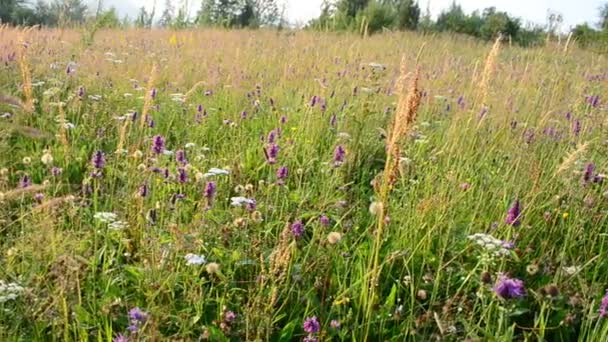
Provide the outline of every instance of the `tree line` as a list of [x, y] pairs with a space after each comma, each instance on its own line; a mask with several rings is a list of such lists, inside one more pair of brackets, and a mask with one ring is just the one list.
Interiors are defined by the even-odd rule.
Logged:
[[[417, 0], [324, 0], [319, 17], [309, 21], [305, 27], [313, 30], [336, 31], [353, 31], [369, 34], [390, 30], [407, 30], [427, 32], [450, 32], [472, 36], [484, 40], [494, 40], [499, 34], [522, 46], [541, 45], [549, 38], [565, 35], [560, 29], [563, 19], [559, 13], [548, 13], [547, 25], [524, 24], [521, 19], [492, 7], [468, 13], [455, 1], [434, 20], [431, 16], [429, 9], [422, 11]], [[147, 27], [158, 26], [178, 29], [199, 26], [217, 26], [231, 28], [286, 27], [285, 10], [277, 0], [202, 0], [198, 12], [191, 16], [185, 0], [175, 7], [175, 1], [166, 0], [163, 12], [157, 14], [155, 5], [150, 9], [142, 7], [134, 18], [120, 18], [116, 8], [103, 9], [102, 0], [98, 0], [96, 8], [90, 8], [81, 0], [38, 0], [34, 3], [24, 0], [0, 0], [0, 22], [16, 25], [76, 26], [94, 22], [96, 28], [113, 27]], [[595, 27], [586, 24], [578, 25], [569, 32], [583, 47], [608, 47], [608, 2], [599, 9], [599, 21]]]

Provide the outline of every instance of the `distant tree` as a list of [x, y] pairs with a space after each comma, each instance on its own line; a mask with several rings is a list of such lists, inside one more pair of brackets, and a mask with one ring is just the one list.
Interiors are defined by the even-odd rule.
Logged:
[[58, 25], [61, 26], [77, 24], [81, 24], [85, 21], [86, 17], [87, 7], [81, 0], [55, 0], [51, 3], [50, 10], [50, 15], [52, 18], [51, 20]]
[[337, 3], [337, 10], [343, 15], [348, 18], [355, 18], [356, 15], [367, 7], [370, 1], [371, 0], [339, 0]]
[[480, 37], [487, 40], [495, 39], [499, 34], [505, 36], [515, 39], [520, 31], [521, 25], [518, 19], [512, 18], [505, 12], [496, 11], [496, 7], [492, 7], [484, 9], [482, 20], [483, 22], [480, 28]]
[[601, 30], [608, 31], [608, 3], [604, 3], [599, 9], [599, 15], [600, 19], [599, 26]]
[[162, 13], [159, 21], [159, 25], [163, 27], [168, 27], [172, 25], [175, 10], [174, 8], [171, 0], [166, 0], [164, 9], [163, 13]]
[[383, 3], [384, 4], [391, 7], [394, 12], [393, 17], [395, 27], [400, 30], [413, 30], [417, 29], [419, 23], [421, 11], [417, 1], [411, 0], [384, 0]]
[[149, 13], [144, 6], [141, 7], [139, 13], [134, 22], [134, 26], [141, 28], [150, 28], [152, 25], [155, 14], [155, 8], [156, 2], [154, 2], [152, 9]]
[[109, 8], [111, 9], [105, 10], [99, 9], [96, 21], [99, 28], [117, 28], [122, 26], [122, 24], [117, 11], [114, 7]]
[[362, 25], [365, 19], [365, 25], [368, 33], [374, 33], [386, 28], [393, 27], [395, 11], [391, 6], [374, 0], [372, 0], [363, 11], [359, 11], [356, 22], [358, 23], [357, 27]]

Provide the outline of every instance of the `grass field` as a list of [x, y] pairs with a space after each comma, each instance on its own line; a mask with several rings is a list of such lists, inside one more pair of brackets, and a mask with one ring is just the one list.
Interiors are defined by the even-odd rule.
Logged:
[[487, 45], [465, 38], [407, 33], [360, 36], [312, 32], [234, 31], [101, 31], [85, 40], [80, 32], [67, 30], [18, 30], [0, 29], [0, 335], [2, 341], [516, 341], [608, 341], [608, 283], [608, 188], [603, 173], [608, 173], [608, 60], [565, 42], [551, 42], [543, 49], [519, 49], [506, 42]]

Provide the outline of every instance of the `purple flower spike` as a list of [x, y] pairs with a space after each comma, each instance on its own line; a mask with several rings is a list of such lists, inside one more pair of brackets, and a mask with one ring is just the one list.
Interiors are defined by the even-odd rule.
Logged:
[[265, 150], [268, 163], [270, 164], [274, 164], [276, 163], [276, 159], [278, 155], [279, 150], [280, 150], [279, 146], [273, 143]]
[[118, 335], [111, 341], [116, 342], [128, 342], [128, 338], [121, 334]]
[[157, 135], [153, 137], [152, 142], [152, 151], [156, 154], [162, 154], [165, 149], [165, 141], [163, 137], [159, 135]]
[[285, 166], [281, 166], [277, 171], [277, 176], [279, 185], [283, 185], [285, 180], [288, 176], [288, 168]]
[[575, 120], [572, 125], [572, 131], [575, 136], [579, 136], [579, 135], [581, 131], [581, 124], [579, 120]]
[[334, 153], [334, 166], [336, 167], [340, 166], [344, 163], [346, 152], [344, 148], [340, 145], [338, 145], [335, 150]]
[[204, 195], [210, 202], [212, 200], [215, 194], [216, 190], [216, 186], [215, 182], [211, 181], [206, 184]]
[[179, 163], [183, 165], [186, 165], [188, 162], [186, 158], [186, 155], [184, 150], [179, 150], [175, 152], [176, 161]]
[[93, 155], [91, 162], [94, 168], [99, 169], [103, 169], [105, 165], [106, 161], [105, 160], [105, 154], [101, 151], [96, 151]]
[[588, 184], [590, 182], [594, 180], [595, 176], [594, 174], [595, 166], [593, 163], [588, 163], [585, 168], [585, 170], [583, 174], [583, 180], [584, 184]]
[[515, 227], [519, 226], [521, 224], [520, 220], [521, 208], [520, 201], [516, 200], [509, 209], [506, 216], [505, 221], [506, 224]]
[[26, 188], [30, 186], [31, 186], [31, 180], [29, 176], [24, 174], [20, 180], [19, 185], [20, 188]]
[[186, 169], [182, 168], [178, 168], [178, 182], [183, 184], [187, 182], [188, 178], [187, 174]]
[[292, 223], [290, 228], [291, 228], [292, 233], [295, 237], [299, 237], [303, 234], [304, 230], [304, 225], [301, 220], [295, 221], [297, 222]]
[[523, 281], [518, 279], [513, 278], [513, 279], [506, 276], [501, 276], [494, 287], [494, 292], [500, 297], [504, 299], [511, 299], [524, 297], [526, 293]]
[[314, 334], [319, 332], [320, 330], [320, 324], [316, 316], [315, 316], [308, 318], [304, 321], [303, 326], [304, 331], [309, 334]]
[[149, 193], [149, 189], [147, 183], [143, 183], [140, 187], [139, 189], [139, 193], [140, 197], [145, 198]]
[[138, 307], [134, 307], [136, 308], [131, 309], [128, 314], [129, 318], [132, 322], [142, 323], [146, 321], [148, 315]]

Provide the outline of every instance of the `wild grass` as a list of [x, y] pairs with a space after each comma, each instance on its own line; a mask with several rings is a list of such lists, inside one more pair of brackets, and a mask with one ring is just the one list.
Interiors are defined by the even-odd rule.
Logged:
[[542, 49], [523, 49], [498, 42], [491, 46], [461, 37], [390, 33], [365, 37], [331, 33], [215, 30], [193, 31], [132, 30], [96, 32], [95, 40], [84, 45], [77, 30], [19, 30], [3, 26], [0, 32], [0, 260], [0, 339], [4, 341], [110, 341], [122, 337], [131, 341], [362, 341], [495, 340], [604, 341], [608, 336], [607, 262], [608, 194], [605, 177], [608, 167], [605, 94], [608, 63], [605, 57], [554, 43]]

